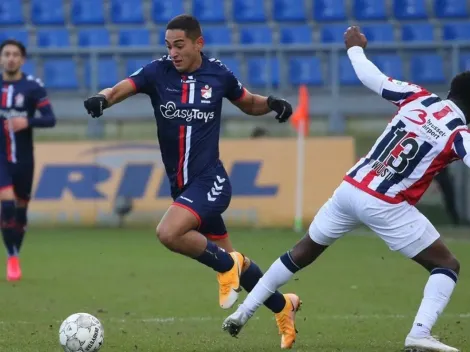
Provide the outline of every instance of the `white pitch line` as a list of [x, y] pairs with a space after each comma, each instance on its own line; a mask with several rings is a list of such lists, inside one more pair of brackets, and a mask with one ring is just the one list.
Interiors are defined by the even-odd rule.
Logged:
[[[119, 323], [123, 323], [123, 324], [132, 322], [134, 323], [163, 324], [171, 324], [179, 322], [211, 322], [215, 321], [222, 322], [224, 317], [205, 316], [207, 317], [166, 317], [144, 318], [115, 318], [111, 317], [109, 318], [103, 317], [99, 319], [104, 322]], [[308, 320], [366, 320], [389, 319], [411, 319], [415, 316], [409, 315], [394, 314], [386, 315], [377, 314], [367, 315], [320, 315], [307, 317]], [[52, 321], [39, 321], [35, 322], [31, 321], [23, 321], [0, 321], [0, 325], [21, 324], [19, 325], [44, 324], [50, 324]], [[440, 317], [442, 318], [455, 319], [470, 319], [470, 313], [464, 313], [462, 314], [445, 314]], [[55, 320], [54, 323], [60, 324], [62, 321]], [[252, 320], [259, 320], [259, 317], [253, 317]]]

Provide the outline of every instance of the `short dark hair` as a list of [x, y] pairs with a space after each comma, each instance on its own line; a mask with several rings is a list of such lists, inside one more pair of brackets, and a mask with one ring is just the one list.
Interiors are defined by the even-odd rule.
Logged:
[[182, 14], [177, 16], [170, 20], [167, 26], [166, 30], [181, 30], [185, 32], [186, 36], [194, 41], [202, 35], [201, 27], [199, 22], [194, 16], [186, 14]]
[[450, 89], [449, 94], [449, 98], [455, 98], [459, 100], [469, 100], [470, 96], [470, 71], [465, 71], [458, 74], [452, 80]]
[[[464, 71], [453, 78], [448, 96], [448, 99], [452, 100], [463, 110], [465, 114], [470, 114], [470, 71]], [[466, 116], [467, 120], [470, 118], [470, 116]]]
[[26, 52], [26, 48], [24, 45], [24, 44], [17, 40], [13, 39], [6, 39], [8, 40], [4, 40], [0, 45], [0, 54], [1, 54], [5, 46], [9, 45], [13, 45], [17, 47], [20, 51], [22, 56], [25, 57], [26, 57], [27, 53]]

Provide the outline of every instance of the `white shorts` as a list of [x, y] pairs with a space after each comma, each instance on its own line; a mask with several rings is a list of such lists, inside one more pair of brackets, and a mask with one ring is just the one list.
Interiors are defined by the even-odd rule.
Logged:
[[312, 240], [321, 245], [329, 246], [336, 240], [352, 230], [362, 223], [367, 226], [383, 239], [391, 250], [400, 252], [411, 259], [428, 247], [440, 237], [439, 233], [431, 223], [418, 209], [406, 202], [391, 204], [377, 198], [344, 181], [335, 191], [333, 195], [322, 207], [318, 212], [310, 226], [309, 233]]

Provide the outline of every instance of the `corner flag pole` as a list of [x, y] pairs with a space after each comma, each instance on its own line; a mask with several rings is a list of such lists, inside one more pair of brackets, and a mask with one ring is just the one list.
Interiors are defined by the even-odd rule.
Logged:
[[304, 174], [305, 152], [305, 138], [304, 136], [306, 127], [305, 124], [305, 119], [300, 119], [299, 121], [297, 137], [297, 164], [296, 187], [295, 209], [294, 230], [296, 232], [302, 232], [303, 222], [303, 202]]
[[294, 231], [301, 232], [303, 223], [303, 203], [305, 156], [305, 138], [308, 134], [309, 128], [309, 96], [307, 87], [304, 84], [299, 87], [298, 105], [291, 118], [291, 122], [297, 133], [297, 151], [296, 184], [295, 207]]

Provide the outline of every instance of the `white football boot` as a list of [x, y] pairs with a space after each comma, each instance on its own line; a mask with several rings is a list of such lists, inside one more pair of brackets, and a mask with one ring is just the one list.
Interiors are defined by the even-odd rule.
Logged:
[[427, 352], [431, 351], [440, 352], [459, 352], [459, 350], [453, 347], [448, 346], [434, 338], [434, 337], [430, 336], [419, 338], [408, 336], [405, 341], [405, 352]]
[[222, 326], [223, 330], [228, 332], [232, 337], [236, 337], [239, 333], [243, 327], [248, 321], [251, 317], [249, 315], [243, 312], [237, 310], [237, 311], [232, 314], [227, 318], [224, 321]]

